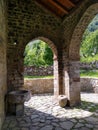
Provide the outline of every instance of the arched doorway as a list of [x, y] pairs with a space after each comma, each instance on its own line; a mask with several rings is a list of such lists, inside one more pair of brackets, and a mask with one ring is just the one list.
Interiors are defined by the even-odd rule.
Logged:
[[81, 18], [74, 31], [72, 37], [69, 48], [69, 61], [71, 65], [71, 68], [73, 68], [69, 70], [73, 72], [73, 77], [71, 79], [70, 89], [71, 89], [70, 95], [74, 95], [70, 98], [73, 98], [71, 99], [75, 101], [74, 102], [76, 101], [77, 102], [79, 101], [80, 103], [80, 70], [79, 72], [80, 68], [79, 70], [80, 56], [80, 46], [83, 34], [85, 30], [90, 22], [98, 12], [98, 3], [91, 5], [86, 11]]
[[58, 96], [59, 92], [59, 88], [58, 79], [58, 63], [57, 54], [57, 50], [55, 46], [52, 41], [51, 41], [47, 38], [41, 37], [37, 37], [39, 38], [35, 38], [31, 41], [40, 40], [48, 44], [48, 45], [51, 49], [53, 53], [53, 66], [54, 78], [53, 83], [54, 81], [53, 85], [54, 83], [54, 96]]
[[97, 81], [98, 73], [97, 69], [98, 70], [97, 66], [98, 62], [98, 14], [97, 14], [90, 23], [87, 27], [83, 35], [83, 36], [80, 48], [80, 73], [81, 81], [80, 79], [81, 87], [81, 91], [84, 92], [89, 92], [98, 93], [97, 86], [98, 82]]

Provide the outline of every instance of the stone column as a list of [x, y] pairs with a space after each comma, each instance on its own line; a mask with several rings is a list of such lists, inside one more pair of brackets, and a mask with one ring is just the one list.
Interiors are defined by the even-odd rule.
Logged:
[[54, 58], [54, 96], [58, 97], [56, 96], [63, 94], [64, 94], [63, 89], [63, 64], [62, 55], [62, 51], [61, 51], [59, 52], [58, 53], [58, 58]]
[[64, 67], [64, 72], [63, 70], [64, 76], [63, 78], [64, 82], [63, 80], [64, 86], [63, 85], [64, 93], [68, 98], [68, 100], [70, 96], [69, 93], [70, 88], [68, 87], [70, 86], [69, 83], [69, 78], [70, 80], [69, 75], [69, 61], [66, 57]]
[[77, 61], [70, 61], [69, 64], [69, 85], [66, 87], [68, 87], [67, 90], [68, 88], [67, 93], [66, 91], [70, 104], [70, 106], [74, 106], [80, 104], [80, 75], [79, 71], [80, 73], [79, 67], [79, 63], [81, 62]]
[[58, 66], [58, 60], [56, 56], [54, 59], [54, 95], [56, 98], [59, 94], [59, 79]]
[[59, 95], [64, 95], [66, 93], [64, 93], [63, 80], [63, 65], [60, 61], [59, 63]]

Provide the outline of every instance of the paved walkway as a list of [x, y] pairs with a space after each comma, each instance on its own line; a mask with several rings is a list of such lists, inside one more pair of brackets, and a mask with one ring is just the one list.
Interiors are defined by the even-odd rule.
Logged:
[[62, 108], [56, 104], [55, 103], [54, 104], [52, 98], [54, 97], [50, 94], [38, 95], [33, 95], [31, 99], [28, 103], [27, 101], [25, 104], [25, 115], [22, 117], [13, 117], [15, 116], [6, 117], [2, 130], [98, 130], [98, 94], [82, 93], [81, 96], [82, 101], [81, 106], [82, 107], [66, 108]]

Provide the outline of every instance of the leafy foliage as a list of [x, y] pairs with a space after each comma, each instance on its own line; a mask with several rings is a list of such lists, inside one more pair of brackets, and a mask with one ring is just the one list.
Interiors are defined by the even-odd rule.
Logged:
[[89, 25], [86, 30], [83, 36], [83, 37], [80, 50], [81, 61], [84, 62], [89, 62], [98, 60], [98, 23], [97, 25], [98, 21], [98, 15], [96, 15], [96, 16], [93, 20]]
[[29, 66], [33, 65], [38, 66], [46, 66], [54, 64], [53, 63], [53, 54], [51, 48], [44, 42], [40, 40], [36, 40], [34, 41], [33, 41], [28, 44], [27, 45], [25, 49], [24, 56], [25, 54], [24, 63], [24, 64]]

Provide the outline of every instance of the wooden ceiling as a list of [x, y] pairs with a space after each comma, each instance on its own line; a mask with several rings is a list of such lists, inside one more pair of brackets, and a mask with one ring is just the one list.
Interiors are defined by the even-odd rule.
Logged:
[[77, 8], [77, 3], [78, 5], [81, 0], [36, 0], [37, 2], [43, 6], [48, 10], [52, 12], [52, 13], [61, 18], [62, 18], [69, 14], [73, 8], [74, 9], [76, 6]]

